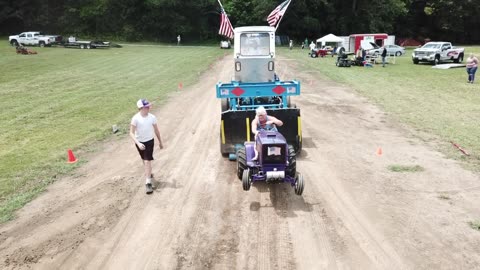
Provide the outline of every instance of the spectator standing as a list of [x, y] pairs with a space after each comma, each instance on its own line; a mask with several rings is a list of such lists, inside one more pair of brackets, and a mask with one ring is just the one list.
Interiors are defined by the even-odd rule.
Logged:
[[181, 37], [179, 34], [177, 37], [177, 46], [180, 45], [181, 41]]
[[313, 41], [312, 41], [310, 45], [309, 46], [309, 47], [312, 52], [315, 48], [316, 47]]
[[292, 50], [293, 46], [293, 40], [290, 40], [289, 43], [289, 49]]
[[355, 53], [356, 59], [361, 60], [362, 58], [362, 49], [360, 46], [356, 53], [356, 55]]
[[472, 53], [470, 53], [470, 54], [466, 61], [466, 69], [468, 76], [468, 83], [474, 83], [475, 75], [476, 71], [478, 67], [478, 60], [476, 56]]
[[387, 50], [385, 46], [384, 45], [383, 50], [381, 54], [382, 60], [382, 67], [385, 67], [387, 52]]

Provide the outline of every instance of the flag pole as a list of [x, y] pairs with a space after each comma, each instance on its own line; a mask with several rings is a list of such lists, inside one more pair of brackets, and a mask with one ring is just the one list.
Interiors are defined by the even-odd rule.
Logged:
[[220, 1], [221, 0], [217, 0], [222, 9], [223, 10], [224, 10], [223, 6]]
[[[288, 3], [286, 8], [285, 9], [285, 13], [284, 12], [283, 16], [281, 16], [275, 28], [275, 33], [277, 29], [280, 24], [280, 23], [284, 16], [286, 12], [286, 10], [287, 10], [289, 6], [292, 1], [293, 0], [290, 0]], [[217, 0], [219, 1], [221, 0]]]

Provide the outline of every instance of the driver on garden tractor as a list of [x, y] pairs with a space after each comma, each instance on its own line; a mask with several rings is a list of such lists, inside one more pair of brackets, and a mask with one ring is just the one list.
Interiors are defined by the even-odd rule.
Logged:
[[[278, 131], [276, 127], [277, 126], [282, 126], [283, 122], [275, 117], [273, 116], [268, 116], [266, 111], [264, 107], [262, 106], [261, 106], [256, 109], [256, 116], [253, 120], [251, 125], [252, 127], [252, 131], [255, 135], [255, 139], [257, 139], [257, 134], [261, 131]], [[251, 159], [253, 160], [257, 160], [258, 158], [258, 144], [256, 144], [255, 149], [255, 156]]]

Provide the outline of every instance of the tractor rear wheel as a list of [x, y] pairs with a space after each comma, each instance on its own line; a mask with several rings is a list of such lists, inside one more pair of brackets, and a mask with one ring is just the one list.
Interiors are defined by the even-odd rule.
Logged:
[[236, 154], [237, 158], [237, 175], [240, 180], [242, 180], [242, 178], [244, 171], [247, 167], [246, 162], [246, 152], [245, 148], [241, 148], [239, 149], [238, 149]]
[[302, 175], [299, 173], [298, 172], [295, 178], [295, 185], [294, 190], [296, 195], [302, 195], [304, 188], [304, 182], [303, 175]]
[[286, 169], [286, 173], [288, 176], [295, 177], [296, 175], [296, 153], [294, 148], [292, 145], [288, 145], [288, 165]]
[[227, 99], [221, 99], [221, 112], [225, 112], [225, 111], [229, 110], [229, 100]]
[[229, 154], [226, 149], [226, 146], [222, 143], [222, 139], [221, 128], [220, 131], [219, 136], [220, 148], [220, 152], [223, 157], [228, 157], [229, 155]]
[[243, 171], [242, 180], [242, 185], [244, 190], [247, 191], [250, 189], [251, 185], [251, 176], [250, 171], [247, 167], [247, 169]]
[[300, 155], [300, 154], [302, 150], [302, 141], [300, 135], [297, 135], [296, 137], [296, 141], [294, 147], [297, 156]]
[[287, 98], [287, 108], [297, 108], [296, 104], [291, 102], [291, 98], [289, 95]]

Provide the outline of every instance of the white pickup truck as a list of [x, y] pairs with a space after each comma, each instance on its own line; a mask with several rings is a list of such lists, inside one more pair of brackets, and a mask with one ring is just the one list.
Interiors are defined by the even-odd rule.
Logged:
[[414, 64], [418, 64], [420, 62], [430, 62], [436, 65], [442, 62], [452, 61], [456, 63], [462, 62], [464, 58], [464, 48], [454, 48], [450, 42], [428, 42], [420, 48], [415, 49], [412, 54], [412, 60]]
[[40, 33], [42, 32], [23, 32], [22, 34], [9, 36], [9, 42], [12, 46], [25, 45], [30, 45], [43, 47], [45, 46], [49, 46], [57, 42], [55, 37], [53, 36], [45, 36]]

